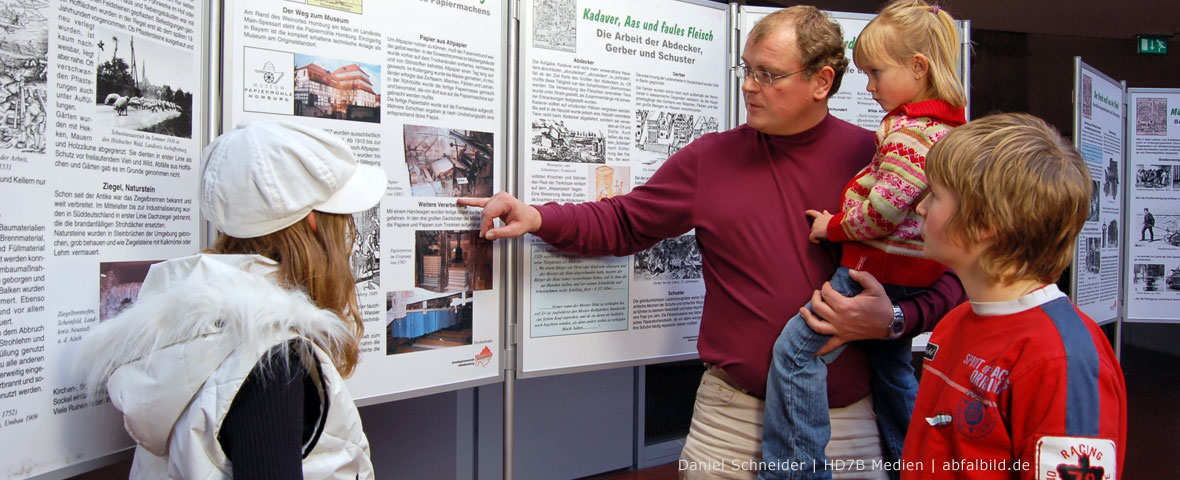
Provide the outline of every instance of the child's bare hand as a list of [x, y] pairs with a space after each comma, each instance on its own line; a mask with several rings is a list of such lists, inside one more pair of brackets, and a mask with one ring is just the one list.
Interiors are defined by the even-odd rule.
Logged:
[[809, 240], [813, 243], [818, 243], [822, 240], [828, 240], [827, 230], [827, 226], [834, 215], [826, 210], [821, 211], [813, 210], [806, 210], [804, 214], [813, 219]]

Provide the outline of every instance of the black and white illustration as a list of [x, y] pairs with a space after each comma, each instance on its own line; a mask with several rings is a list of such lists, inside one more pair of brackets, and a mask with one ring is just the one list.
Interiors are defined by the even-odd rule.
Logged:
[[478, 229], [468, 231], [415, 231], [415, 287], [441, 293], [492, 289], [492, 245], [490, 241], [480, 238]]
[[417, 197], [487, 197], [493, 195], [493, 133], [425, 126], [404, 125], [405, 156], [411, 187], [411, 195]]
[[419, 289], [388, 292], [386, 299], [386, 355], [428, 351], [472, 344], [472, 292], [440, 293]]
[[95, 44], [97, 63], [95, 90], [97, 106], [94, 119], [96, 124], [192, 139], [193, 121], [193, 92], [200, 88], [200, 78], [194, 70], [194, 59], [191, 52], [173, 48], [144, 37], [97, 27]]
[[0, 149], [14, 149], [25, 152], [42, 153], [46, 152], [47, 101], [48, 41], [48, 14], [51, 4], [47, 2], [31, 2], [20, 0], [0, 0], [0, 24], [5, 32], [0, 37], [0, 114], [4, 120], [0, 124]]
[[700, 253], [697, 246], [695, 235], [684, 235], [660, 241], [647, 250], [634, 254], [634, 271], [636, 280], [659, 281], [690, 279], [700, 279], [702, 275], [702, 262]]
[[641, 157], [642, 163], [649, 164], [664, 160], [701, 136], [718, 130], [717, 118], [711, 116], [686, 114], [644, 109], [637, 109], [635, 113], [636, 125], [635, 137], [636, 141], [635, 147], [639, 150], [656, 154]]
[[1084, 262], [1086, 271], [1092, 274], [1098, 274], [1101, 270], [1101, 259], [1102, 237], [1091, 237], [1086, 239], [1086, 248]]
[[1150, 165], [1141, 165], [1136, 169], [1135, 188], [1141, 190], [1164, 190], [1171, 189], [1173, 182], [1173, 169], [1171, 165], [1166, 165], [1152, 164]]
[[1172, 190], [1176, 191], [1180, 191], [1180, 165], [1172, 165]]
[[589, 128], [579, 129], [572, 126], [568, 126], [564, 120], [556, 120], [538, 119], [531, 124], [532, 135], [531, 139], [532, 149], [531, 160], [536, 161], [543, 161], [577, 163], [605, 163], [606, 140], [603, 131]]
[[354, 222], [357, 230], [350, 257], [350, 266], [359, 292], [378, 290], [380, 275], [380, 228], [379, 205], [353, 215]]
[[1133, 275], [1132, 282], [1136, 290], [1143, 292], [1148, 292], [1159, 291], [1163, 286], [1163, 279], [1165, 272], [1165, 264], [1143, 263], [1137, 263], [1133, 265]]
[[1119, 181], [1119, 176], [1118, 163], [1113, 157], [1109, 158], [1104, 172], [1103, 191], [1103, 196], [1108, 196], [1114, 199], [1118, 199]]
[[1172, 210], [1163, 210], [1157, 207], [1144, 208], [1142, 212], [1136, 212], [1135, 216], [1139, 230], [1139, 236], [1136, 243], [1143, 244], [1160, 241], [1170, 247], [1180, 247], [1180, 212]]
[[1099, 182], [1093, 179], [1092, 184], [1092, 188], [1088, 214], [1086, 219], [1087, 223], [1099, 220], [1100, 208], [1100, 194], [1101, 194]]
[[1119, 224], [1117, 219], [1112, 219], [1108, 225], [1105, 233], [1106, 241], [1106, 246], [1113, 248], [1117, 248], [1119, 244]]
[[116, 316], [135, 302], [151, 265], [158, 263], [163, 260], [143, 261], [105, 262], [99, 263], [99, 321], [105, 321]]
[[577, 28], [577, 0], [533, 0], [533, 47], [569, 52], [576, 52]]
[[1092, 119], [1092, 105], [1093, 101], [1092, 86], [1093, 81], [1092, 77], [1082, 74], [1082, 90], [1081, 94], [1082, 106], [1082, 113], [1084, 118], [1088, 119]]
[[624, 166], [600, 165], [596, 166], [592, 165], [587, 167], [588, 173], [588, 201], [598, 201], [627, 193], [631, 190], [630, 167]]
[[1136, 101], [1135, 122], [1136, 134], [1147, 136], [1167, 136], [1167, 98], [1138, 98]]
[[294, 87], [294, 114], [298, 116], [339, 119], [375, 123], [380, 123], [381, 97], [381, 66], [368, 63], [295, 53], [293, 57], [294, 63], [293, 83]]

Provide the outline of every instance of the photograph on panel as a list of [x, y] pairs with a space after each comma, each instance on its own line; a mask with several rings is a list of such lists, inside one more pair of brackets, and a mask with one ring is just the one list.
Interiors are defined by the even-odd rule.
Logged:
[[294, 58], [294, 114], [299, 116], [357, 121], [375, 123], [380, 123], [381, 89], [381, 66], [354, 61], [336, 59], [295, 53]]
[[95, 124], [192, 139], [193, 122], [193, 95], [200, 87], [201, 80], [194, 70], [194, 58], [191, 52], [174, 48], [142, 36], [96, 27], [95, 53], [98, 63], [95, 82], [96, 107], [94, 120]]
[[379, 214], [380, 204], [365, 211], [353, 215], [356, 231], [350, 257], [350, 265], [358, 292], [378, 290], [380, 275], [380, 219]]
[[542, 161], [576, 163], [605, 163], [606, 142], [604, 133], [600, 130], [595, 130], [591, 127], [579, 128], [562, 120], [538, 119], [531, 124], [532, 161]]
[[1152, 164], [1150, 165], [1138, 165], [1135, 174], [1135, 188], [1138, 190], [1169, 190], [1173, 188], [1173, 166], [1167, 165]]
[[136, 301], [140, 290], [151, 266], [163, 260], [145, 261], [105, 262], [99, 264], [99, 298], [100, 302], [99, 311], [99, 321], [105, 321], [116, 316]]
[[244, 111], [285, 115], [293, 115], [295, 86], [293, 70], [295, 64], [294, 53], [253, 47], [243, 47], [243, 80], [242, 91], [240, 95]]
[[419, 352], [472, 344], [472, 292], [442, 293], [417, 288], [409, 291], [393, 291], [388, 293], [386, 305], [386, 355]]
[[1180, 191], [1180, 165], [1172, 165], [1172, 191]]
[[1137, 263], [1133, 265], [1132, 284], [1137, 291], [1144, 292], [1150, 292], [1159, 291], [1163, 286], [1163, 279], [1165, 272], [1165, 265], [1157, 263]]
[[406, 166], [409, 172], [412, 197], [490, 197], [493, 193], [493, 143], [494, 135], [488, 132], [436, 127], [405, 125], [403, 131]]
[[628, 193], [630, 189], [630, 167], [624, 166], [599, 165], [588, 167], [587, 190], [589, 201], [597, 201]]
[[1097, 274], [1101, 272], [1101, 259], [1102, 237], [1092, 237], [1086, 238], [1084, 263], [1086, 271], [1093, 274]]
[[1167, 136], [1167, 98], [1145, 98], [1141, 97], [1136, 99], [1135, 122], [1136, 134], [1142, 136]]
[[533, 47], [575, 53], [576, 49], [578, 9], [576, 0], [533, 0]]
[[492, 243], [485, 239], [480, 238], [478, 229], [466, 231], [415, 231], [415, 287], [440, 293], [487, 290], [492, 288]]
[[718, 123], [716, 118], [711, 116], [686, 114], [638, 108], [635, 112], [636, 125], [635, 138], [635, 148], [641, 152], [638, 158], [644, 164], [651, 164], [665, 160], [693, 141], [706, 134], [718, 131]]
[[1107, 226], [1105, 233], [1106, 243], [1107, 247], [1117, 248], [1119, 244], [1119, 224], [1117, 219], [1112, 219]]
[[1108, 196], [1114, 199], [1118, 199], [1119, 181], [1119, 177], [1118, 162], [1112, 157], [1110, 157], [1105, 168], [1103, 186], [1103, 195]]
[[1092, 180], [1092, 187], [1088, 213], [1086, 220], [1086, 222], [1091, 222], [1099, 220], [1100, 208], [1100, 196], [1101, 192], [1099, 182], [1095, 180]]
[[[7, 12], [8, 19], [3, 24], [5, 34], [0, 39], [0, 112], [4, 121], [0, 125], [0, 149], [34, 153], [45, 153], [47, 118], [48, 28], [51, 4], [25, 1], [0, 0], [0, 12]], [[74, 44], [81, 38], [61, 40], [62, 44]], [[74, 63], [82, 63], [82, 58], [73, 57]], [[66, 105], [63, 109], [73, 109], [73, 105]], [[70, 87], [77, 89], [79, 85], [71, 83]], [[75, 48], [73, 53], [81, 51]]]
[[652, 281], [656, 282], [678, 280], [694, 280], [702, 278], [702, 260], [697, 245], [695, 235], [689, 234], [662, 240], [648, 249], [634, 255], [634, 279], [638, 281]]

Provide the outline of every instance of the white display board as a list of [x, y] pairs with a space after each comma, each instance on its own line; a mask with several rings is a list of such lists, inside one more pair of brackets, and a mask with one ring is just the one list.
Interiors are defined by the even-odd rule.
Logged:
[[59, 0], [0, 0], [5, 32], [0, 45], [0, 111], [4, 116], [0, 129], [0, 443], [5, 444], [0, 476], [23, 479], [106, 456], [133, 445], [122, 428], [122, 418], [104, 399], [89, 398], [74, 356], [86, 333], [134, 301], [149, 264], [198, 250], [200, 226], [197, 199], [201, 148], [206, 141], [205, 23], [209, 3], [196, 0], [144, 0], [136, 3]]
[[[1124, 249], [1127, 260], [1125, 269], [1126, 321], [1139, 321], [1177, 323], [1180, 319], [1176, 312], [1180, 302], [1180, 180], [1180, 108], [1180, 89], [1146, 89], [1132, 88], [1127, 90], [1127, 177], [1125, 190], [1128, 198], [1124, 229], [1120, 232], [1125, 235]], [[1154, 221], [1146, 222], [1149, 213]], [[1147, 223], [1155, 224], [1148, 229]]]
[[505, 133], [504, 107], [507, 6], [499, 0], [436, 2], [397, 2], [254, 0], [227, 3], [224, 66], [225, 130], [247, 119], [282, 119], [298, 121], [336, 133], [350, 144], [359, 161], [384, 168], [390, 180], [386, 197], [373, 210], [355, 215], [361, 236], [354, 247], [353, 266], [365, 326], [359, 367], [347, 382], [352, 395], [362, 404], [497, 381], [501, 378], [501, 335], [503, 248], [479, 238], [479, 213], [456, 206], [456, 197], [488, 196], [502, 189]]
[[1076, 241], [1071, 298], [1080, 309], [1100, 324], [1116, 320], [1119, 315], [1121, 260], [1120, 242], [1123, 230], [1123, 170], [1121, 164], [1124, 158], [1124, 97], [1125, 83], [1116, 81], [1075, 57], [1074, 143], [1090, 170], [1093, 186], [1088, 217]]
[[[645, 182], [671, 154], [703, 134], [725, 130], [729, 83], [728, 16], [725, 4], [663, 0], [617, 2], [606, 0], [522, 0], [521, 49], [520, 197], [529, 204], [593, 201], [625, 193]], [[628, 257], [589, 258], [560, 253], [531, 235], [522, 241], [518, 376], [559, 373], [573, 370], [690, 358], [696, 355], [696, 339], [704, 296], [700, 256], [692, 231], [663, 241], [647, 251]]]

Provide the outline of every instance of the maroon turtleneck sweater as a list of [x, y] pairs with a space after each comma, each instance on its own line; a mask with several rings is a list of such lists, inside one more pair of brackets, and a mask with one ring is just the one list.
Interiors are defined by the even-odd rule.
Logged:
[[[705, 136], [672, 155], [647, 183], [624, 195], [592, 203], [538, 206], [543, 222], [536, 236], [561, 249], [586, 255], [628, 255], [645, 249], [662, 239], [677, 236], [695, 228], [702, 257], [706, 295], [697, 345], [702, 361], [723, 368], [743, 389], [764, 396], [772, 346], [784, 325], [810, 298], [811, 293], [831, 277], [840, 257], [839, 244], [808, 242], [810, 223], [804, 213], [805, 209], [839, 211], [841, 192], [847, 181], [871, 160], [875, 149], [873, 133], [828, 115], [819, 125], [796, 135], [780, 136], [763, 134], [746, 125], [724, 132]], [[829, 367], [828, 385], [829, 401], [833, 407], [846, 406], [869, 393], [869, 371], [865, 354], [854, 344]], [[938, 280], [923, 296], [900, 302], [911, 332], [928, 331], [941, 315], [964, 299], [958, 279], [948, 275]]]

